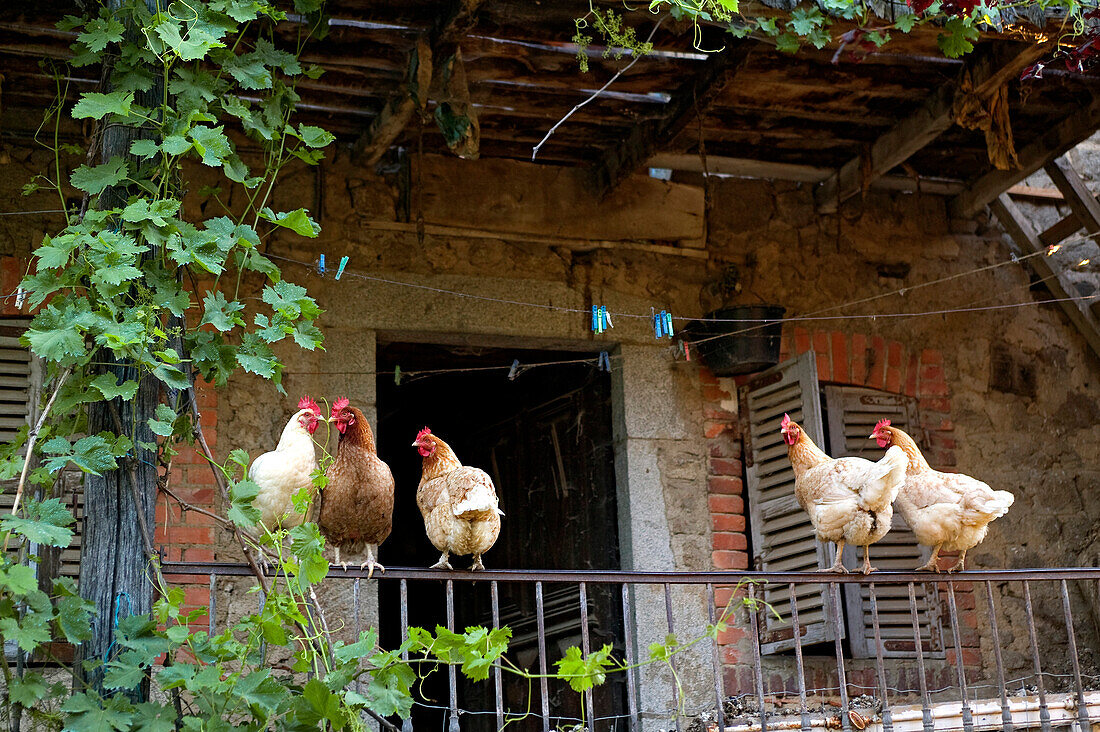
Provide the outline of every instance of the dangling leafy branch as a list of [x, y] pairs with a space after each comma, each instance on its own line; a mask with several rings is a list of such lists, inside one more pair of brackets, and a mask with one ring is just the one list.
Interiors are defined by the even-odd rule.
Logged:
[[[694, 32], [694, 45], [699, 51], [714, 52], [722, 49], [704, 46], [704, 27], [721, 28], [736, 38], [754, 37], [771, 43], [781, 52], [794, 54], [806, 44], [819, 50], [836, 43], [834, 63], [845, 55], [858, 60], [883, 48], [895, 34], [907, 34], [924, 25], [938, 27], [937, 44], [946, 57], [958, 58], [972, 51], [983, 28], [1012, 33], [1032, 42], [1053, 41], [1052, 57], [1029, 68], [1025, 76], [1040, 76], [1044, 67], [1057, 59], [1070, 70], [1083, 71], [1100, 59], [1100, 13], [1095, 4], [1071, 0], [906, 0], [907, 12], [898, 9], [892, 20], [880, 18], [881, 4], [865, 0], [820, 0], [802, 2], [786, 15], [763, 16], [743, 11], [739, 0], [649, 0], [647, 12], [689, 22]], [[577, 20], [576, 42], [581, 68], [587, 69], [586, 47], [595, 39], [586, 32], [591, 28], [611, 53], [647, 54], [652, 48], [638, 42], [633, 29], [624, 25], [624, 15], [590, 5], [589, 13]], [[1037, 8], [1058, 27], [1052, 35], [1044, 29], [1026, 29], [1015, 22], [1019, 14]], [[836, 25], [842, 25], [848, 29], [838, 33]]]

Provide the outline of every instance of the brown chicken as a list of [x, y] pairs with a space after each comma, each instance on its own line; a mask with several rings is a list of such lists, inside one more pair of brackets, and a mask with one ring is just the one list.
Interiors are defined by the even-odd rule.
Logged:
[[349, 406], [349, 399], [341, 398], [334, 403], [330, 418], [335, 424], [340, 434], [336, 459], [326, 472], [328, 482], [322, 493], [319, 525], [328, 542], [334, 546], [336, 563], [347, 569], [347, 562], [340, 559], [341, 552], [359, 554], [365, 549], [367, 557], [359, 568], [369, 568], [368, 580], [376, 568], [384, 572], [386, 568], [377, 562], [378, 547], [391, 533], [394, 499], [394, 481], [389, 466], [378, 457], [373, 433], [362, 412], [357, 408]]
[[493, 546], [500, 532], [502, 513], [499, 509], [495, 488], [489, 475], [482, 470], [462, 465], [450, 447], [426, 427], [418, 433], [414, 444], [423, 459], [421, 480], [416, 495], [417, 503], [423, 517], [428, 537], [437, 550], [442, 552], [441, 558], [432, 568], [452, 569], [448, 554], [473, 555], [472, 571], [484, 569], [481, 556]]
[[905, 452], [908, 462], [905, 482], [897, 496], [896, 507], [913, 531], [919, 543], [934, 548], [931, 557], [919, 570], [938, 571], [938, 555], [941, 550], [960, 552], [959, 560], [948, 572], [964, 570], [966, 552], [984, 541], [990, 522], [1006, 513], [1014, 502], [1014, 495], [1006, 491], [994, 491], [985, 483], [963, 474], [945, 473], [932, 469], [911, 437], [884, 419], [877, 424], [871, 436], [882, 447], [899, 448]]

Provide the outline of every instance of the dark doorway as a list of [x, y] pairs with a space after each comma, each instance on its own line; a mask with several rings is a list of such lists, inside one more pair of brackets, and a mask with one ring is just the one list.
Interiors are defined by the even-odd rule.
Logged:
[[[380, 549], [381, 561], [396, 566], [430, 566], [439, 554], [428, 541], [414, 498], [422, 460], [410, 444], [424, 425], [450, 444], [462, 463], [485, 469], [493, 479], [505, 514], [498, 543], [483, 558], [489, 569], [619, 569], [610, 376], [595, 367], [595, 354], [392, 342], [379, 344], [378, 372], [392, 372], [398, 365], [406, 375], [398, 386], [391, 374], [378, 377], [379, 451], [392, 468], [397, 486], [393, 533]], [[539, 669], [534, 585], [499, 584], [501, 623], [513, 629], [508, 659], [535, 672]], [[579, 590], [576, 585], [544, 585], [548, 668], [572, 645], [581, 646]], [[620, 658], [623, 648], [621, 601], [610, 588], [592, 584], [588, 590], [592, 648], [611, 642]], [[493, 677], [485, 683], [459, 682], [459, 708], [474, 713], [461, 716], [463, 731], [496, 729]], [[430, 628], [446, 624], [444, 584], [409, 582], [408, 611], [410, 625]], [[492, 626], [489, 582], [455, 584], [456, 631], [475, 625]], [[445, 729], [448, 692], [446, 673], [434, 673], [420, 690], [433, 706], [414, 707], [415, 729]], [[539, 685], [505, 674], [504, 707], [513, 713], [540, 712]], [[388, 648], [400, 644], [398, 583], [382, 582], [380, 586], [382, 641]], [[570, 726], [581, 717], [581, 698], [564, 684], [550, 684], [552, 727]], [[594, 698], [597, 719], [622, 715], [625, 686], [619, 681], [600, 688]], [[541, 721], [534, 717], [508, 725], [523, 730], [541, 730]], [[567, 363], [523, 369], [522, 364], [580, 360], [588, 363]], [[508, 378], [509, 365], [517, 358], [522, 366], [514, 381]], [[455, 568], [468, 568], [470, 557], [451, 557]], [[618, 726], [607, 720], [597, 725], [602, 731]]]

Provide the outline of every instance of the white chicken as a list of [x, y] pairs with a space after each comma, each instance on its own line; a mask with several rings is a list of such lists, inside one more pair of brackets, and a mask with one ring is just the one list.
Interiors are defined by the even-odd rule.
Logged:
[[939, 551], [957, 551], [961, 554], [956, 564], [946, 571], [953, 572], [965, 569], [966, 553], [984, 540], [991, 522], [1005, 514], [1014, 503], [1014, 495], [1008, 491], [994, 490], [984, 482], [963, 474], [941, 472], [932, 469], [912, 438], [902, 430], [891, 426], [890, 420], [884, 419], [877, 423], [871, 437], [882, 447], [905, 452], [908, 462], [907, 477], [896, 499], [898, 510], [912, 529], [919, 543], [933, 548], [930, 559], [917, 570], [938, 571]]
[[280, 528], [292, 528], [301, 524], [305, 517], [294, 509], [293, 498], [302, 489], [312, 490], [312, 474], [318, 467], [312, 435], [319, 424], [321, 412], [316, 402], [308, 396], [303, 396], [298, 405], [298, 410], [287, 423], [276, 448], [259, 456], [252, 464], [248, 472], [248, 478], [260, 487], [253, 505], [261, 512], [260, 523], [270, 531]]
[[856, 457], [832, 458], [817, 447], [799, 426], [785, 414], [781, 423], [781, 431], [795, 475], [795, 496], [802, 508], [808, 513], [819, 540], [835, 542], [838, 546], [833, 567], [819, 571], [847, 572], [842, 563], [842, 554], [846, 542], [864, 547], [863, 574], [874, 571], [869, 559], [869, 545], [881, 540], [890, 530], [893, 512], [892, 504], [905, 480], [907, 457], [900, 448], [891, 448], [878, 463]]

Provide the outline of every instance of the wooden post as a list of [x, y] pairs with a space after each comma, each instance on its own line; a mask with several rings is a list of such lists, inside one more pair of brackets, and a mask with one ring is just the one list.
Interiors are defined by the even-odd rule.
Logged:
[[[103, 669], [86, 671], [81, 663], [86, 660], [108, 661], [116, 623], [128, 616], [151, 612], [154, 588], [139, 516], [144, 517], [145, 526], [153, 527], [156, 490], [155, 452], [137, 446], [156, 442], [147, 421], [154, 413], [160, 394], [160, 382], [151, 375], [140, 380], [138, 391], [134, 399], [92, 403], [88, 409], [88, 433], [95, 434], [104, 431], [118, 433], [116, 416], [135, 445], [129, 458], [122, 458], [119, 469], [98, 476], [87, 474], [84, 481], [85, 503], [79, 581], [81, 596], [94, 602], [96, 615], [93, 625], [93, 637], [78, 647], [76, 674], [90, 688], [103, 693]], [[101, 126], [101, 161], [105, 162], [115, 155], [127, 155], [132, 142], [142, 136], [139, 129], [118, 125]], [[119, 381], [138, 378], [135, 368], [115, 363], [109, 351], [104, 350], [97, 355], [103, 371], [115, 374]], [[124, 188], [105, 190], [98, 201], [102, 209], [124, 205], [127, 194]], [[150, 91], [138, 94], [137, 102], [150, 108], [159, 106], [163, 88], [157, 83]], [[148, 699], [148, 682], [128, 695], [136, 701]], [[107, 0], [108, 9], [118, 12], [126, 0]], [[146, 0], [152, 12], [156, 12], [154, 0]], [[131, 476], [136, 478], [137, 486], [131, 485]]]

